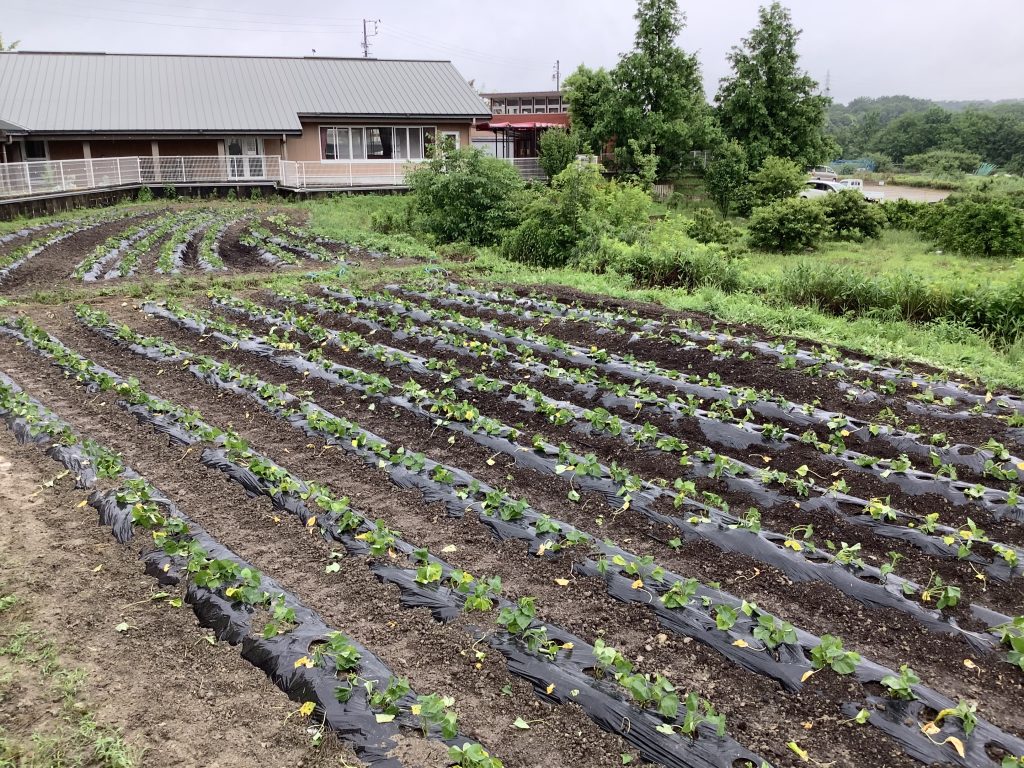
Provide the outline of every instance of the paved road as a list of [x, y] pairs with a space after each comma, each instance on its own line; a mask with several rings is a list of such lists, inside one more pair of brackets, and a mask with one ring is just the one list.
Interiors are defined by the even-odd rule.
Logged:
[[938, 202], [949, 196], [952, 193], [948, 190], [891, 185], [879, 185], [875, 182], [865, 182], [865, 188], [873, 192], [883, 192], [886, 200], [906, 199], [919, 202]]

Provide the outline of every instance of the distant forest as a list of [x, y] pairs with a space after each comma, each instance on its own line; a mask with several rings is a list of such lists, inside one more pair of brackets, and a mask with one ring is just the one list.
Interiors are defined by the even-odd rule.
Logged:
[[878, 98], [857, 98], [846, 105], [833, 104], [828, 111], [828, 130], [840, 147], [842, 158], [872, 157], [882, 169], [888, 164], [912, 164], [926, 154], [932, 158], [942, 157], [949, 163], [967, 168], [983, 162], [996, 164], [1000, 171], [1024, 173], [1024, 100], [992, 102], [940, 102], [903, 96], [887, 96]]

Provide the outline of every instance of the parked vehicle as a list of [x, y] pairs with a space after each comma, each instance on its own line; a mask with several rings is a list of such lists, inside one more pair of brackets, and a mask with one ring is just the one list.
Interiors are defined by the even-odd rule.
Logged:
[[813, 199], [840, 192], [847, 188], [837, 182], [828, 180], [810, 179], [805, 184], [805, 188], [799, 194], [800, 198]]
[[809, 170], [809, 175], [814, 179], [833, 181], [838, 181], [838, 174], [832, 167], [825, 165], [822, 166], [815, 166]]
[[884, 198], [884, 192], [869, 190], [864, 184], [863, 179], [852, 178], [844, 179], [839, 182], [841, 186], [859, 191], [868, 201], [875, 202], [881, 202]]

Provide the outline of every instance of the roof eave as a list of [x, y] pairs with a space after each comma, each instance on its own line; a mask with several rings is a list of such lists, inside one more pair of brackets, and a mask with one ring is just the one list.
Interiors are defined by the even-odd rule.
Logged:
[[435, 114], [413, 113], [299, 113], [298, 118], [305, 120], [337, 120], [354, 119], [358, 120], [379, 119], [398, 119], [452, 121], [480, 119], [489, 119], [493, 116], [487, 112], [478, 113], [449, 113]]

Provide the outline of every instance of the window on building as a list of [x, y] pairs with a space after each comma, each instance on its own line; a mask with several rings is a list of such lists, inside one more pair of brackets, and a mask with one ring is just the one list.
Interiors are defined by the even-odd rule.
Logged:
[[491, 109], [494, 114], [504, 114], [505, 110], [505, 101], [502, 99], [491, 99]]
[[393, 128], [389, 127], [374, 127], [364, 129], [365, 135], [366, 159], [376, 160], [393, 159], [394, 133]]
[[507, 104], [507, 114], [515, 115], [520, 113], [520, 103], [519, 99], [508, 99]]
[[369, 127], [321, 127], [322, 156], [324, 160], [334, 160], [347, 161], [406, 159], [419, 160], [426, 156], [424, 148], [434, 141], [434, 128], [425, 127], [387, 126]]
[[26, 140], [24, 144], [25, 161], [31, 161], [48, 160], [47, 144], [45, 140]]

